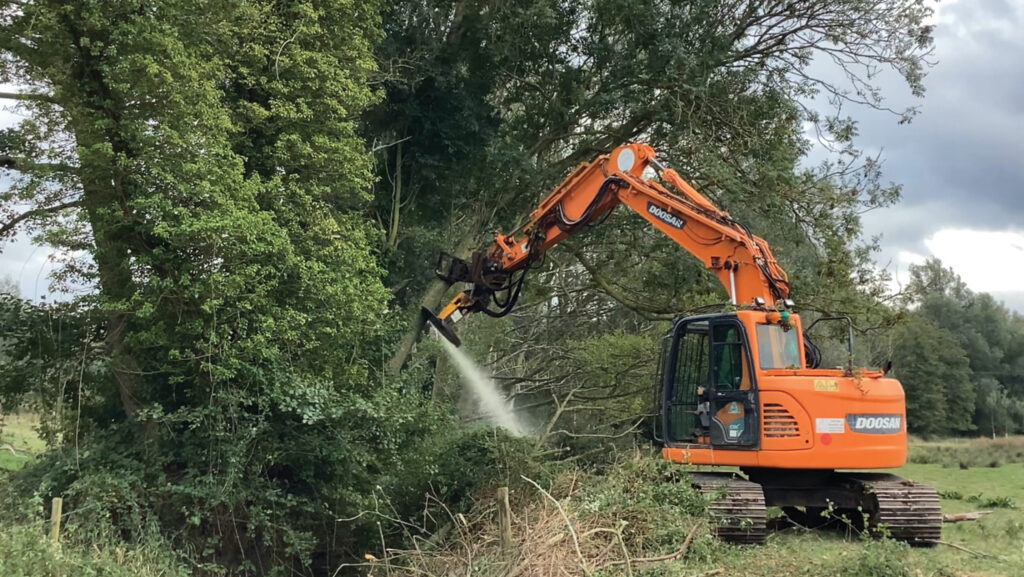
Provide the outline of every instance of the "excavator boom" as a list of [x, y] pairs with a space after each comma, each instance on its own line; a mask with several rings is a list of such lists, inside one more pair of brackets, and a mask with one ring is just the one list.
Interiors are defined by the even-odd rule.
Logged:
[[[496, 234], [490, 246], [476, 253], [467, 261], [444, 254], [439, 262], [438, 276], [450, 283], [471, 282], [474, 288], [457, 296], [430, 322], [452, 340], [451, 321], [467, 313], [482, 311], [496, 316], [506, 314], [516, 302], [525, 270], [546, 252], [562, 241], [596, 222], [621, 204], [634, 211], [702, 261], [717, 277], [728, 292], [733, 303], [769, 305], [788, 299], [789, 287], [786, 274], [779, 266], [766, 242], [718, 208], [671, 169], [658, 162], [653, 147], [633, 142], [576, 168], [530, 215], [528, 220], [512, 232]], [[653, 169], [662, 182], [643, 177], [648, 168]], [[499, 293], [507, 293], [503, 299], [493, 299]]]

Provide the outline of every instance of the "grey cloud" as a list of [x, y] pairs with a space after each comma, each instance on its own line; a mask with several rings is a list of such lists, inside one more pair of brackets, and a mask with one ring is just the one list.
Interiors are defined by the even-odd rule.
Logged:
[[[927, 95], [919, 103], [921, 112], [910, 124], [901, 126], [885, 114], [859, 111], [853, 114], [860, 119], [858, 143], [864, 148], [883, 151], [885, 177], [903, 185], [903, 198], [898, 206], [867, 213], [863, 219], [866, 234], [883, 234], [883, 249], [877, 260], [883, 266], [903, 250], [929, 255], [922, 241], [939, 229], [952, 227], [1024, 231], [1024, 34], [1024, 6], [1003, 0], [964, 0], [939, 6], [941, 14], [935, 33], [935, 59], [939, 61], [926, 78]], [[998, 295], [1010, 306], [1024, 312], [1024, 286], [1021, 292]], [[885, 78], [885, 92], [898, 96], [906, 92], [897, 81]]]

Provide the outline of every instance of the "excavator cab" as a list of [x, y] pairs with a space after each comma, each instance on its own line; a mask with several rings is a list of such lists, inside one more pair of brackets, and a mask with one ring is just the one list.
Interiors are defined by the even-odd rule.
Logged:
[[671, 333], [663, 339], [662, 358], [657, 387], [656, 400], [659, 421], [655, 427], [657, 441], [670, 444], [695, 444], [727, 448], [757, 448], [760, 428], [758, 394], [748, 338], [744, 327], [735, 314], [717, 314], [684, 318], [675, 323]]

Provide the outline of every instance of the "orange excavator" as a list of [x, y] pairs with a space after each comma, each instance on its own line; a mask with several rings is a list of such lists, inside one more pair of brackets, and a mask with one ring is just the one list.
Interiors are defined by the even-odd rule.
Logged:
[[[929, 487], [888, 474], [862, 470], [895, 468], [905, 464], [907, 449], [905, 394], [899, 382], [882, 372], [851, 367], [819, 368], [820, 352], [806, 335], [790, 297], [787, 276], [774, 258], [768, 244], [715, 205], [659, 160], [651, 146], [632, 142], [579, 166], [532, 212], [525, 223], [509, 234], [498, 233], [491, 244], [466, 260], [442, 253], [436, 273], [450, 284], [470, 284], [436, 315], [424, 308], [426, 319], [439, 334], [459, 345], [453, 324], [468, 313], [504, 316], [516, 305], [527, 269], [556, 244], [602, 219], [620, 204], [630, 208], [703, 262], [728, 291], [732, 304], [723, 312], [679, 318], [663, 341], [653, 435], [664, 459], [688, 465], [738, 467], [742, 473], [702, 471], [691, 474], [693, 485], [713, 498], [710, 508], [720, 538], [729, 542], [763, 544], [768, 532], [767, 507], [779, 507], [793, 523], [812, 527], [837, 519], [914, 544], [933, 545], [940, 537], [942, 518], [937, 493]], [[852, 358], [852, 323], [847, 334]], [[645, 178], [651, 168], [658, 178]]]

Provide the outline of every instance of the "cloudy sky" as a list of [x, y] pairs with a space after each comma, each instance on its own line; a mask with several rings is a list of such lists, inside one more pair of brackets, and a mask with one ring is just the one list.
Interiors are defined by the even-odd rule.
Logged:
[[920, 102], [920, 114], [908, 125], [900, 125], [884, 114], [856, 114], [860, 121], [860, 145], [868, 150], [883, 152], [885, 178], [903, 184], [903, 199], [897, 206], [872, 212], [863, 217], [867, 235], [881, 234], [883, 251], [876, 260], [904, 279], [907, 266], [933, 255], [955, 269], [973, 290], [989, 292], [1012, 308], [1024, 313], [1024, 33], [1024, 0], [947, 0], [936, 6], [935, 64], [926, 78], [927, 95]]
[[[882, 250], [876, 261], [903, 279], [908, 265], [934, 255], [956, 270], [973, 290], [991, 293], [1011, 307], [1024, 313], [1024, 32], [1024, 0], [946, 0], [936, 6], [935, 59], [937, 63], [926, 78], [927, 96], [917, 103], [895, 84], [886, 91], [894, 96], [893, 107], [918, 103], [921, 113], [908, 125], [899, 125], [891, 115], [866, 111], [851, 112], [860, 120], [859, 145], [869, 152], [882, 151], [886, 179], [904, 184], [901, 204], [864, 215], [865, 233], [882, 235]], [[27, 298], [47, 293], [47, 272], [53, 268], [48, 251], [22, 239], [0, 248], [0, 276], [13, 279]], [[0, 113], [0, 124], [6, 125], [14, 120], [9, 113]]]

